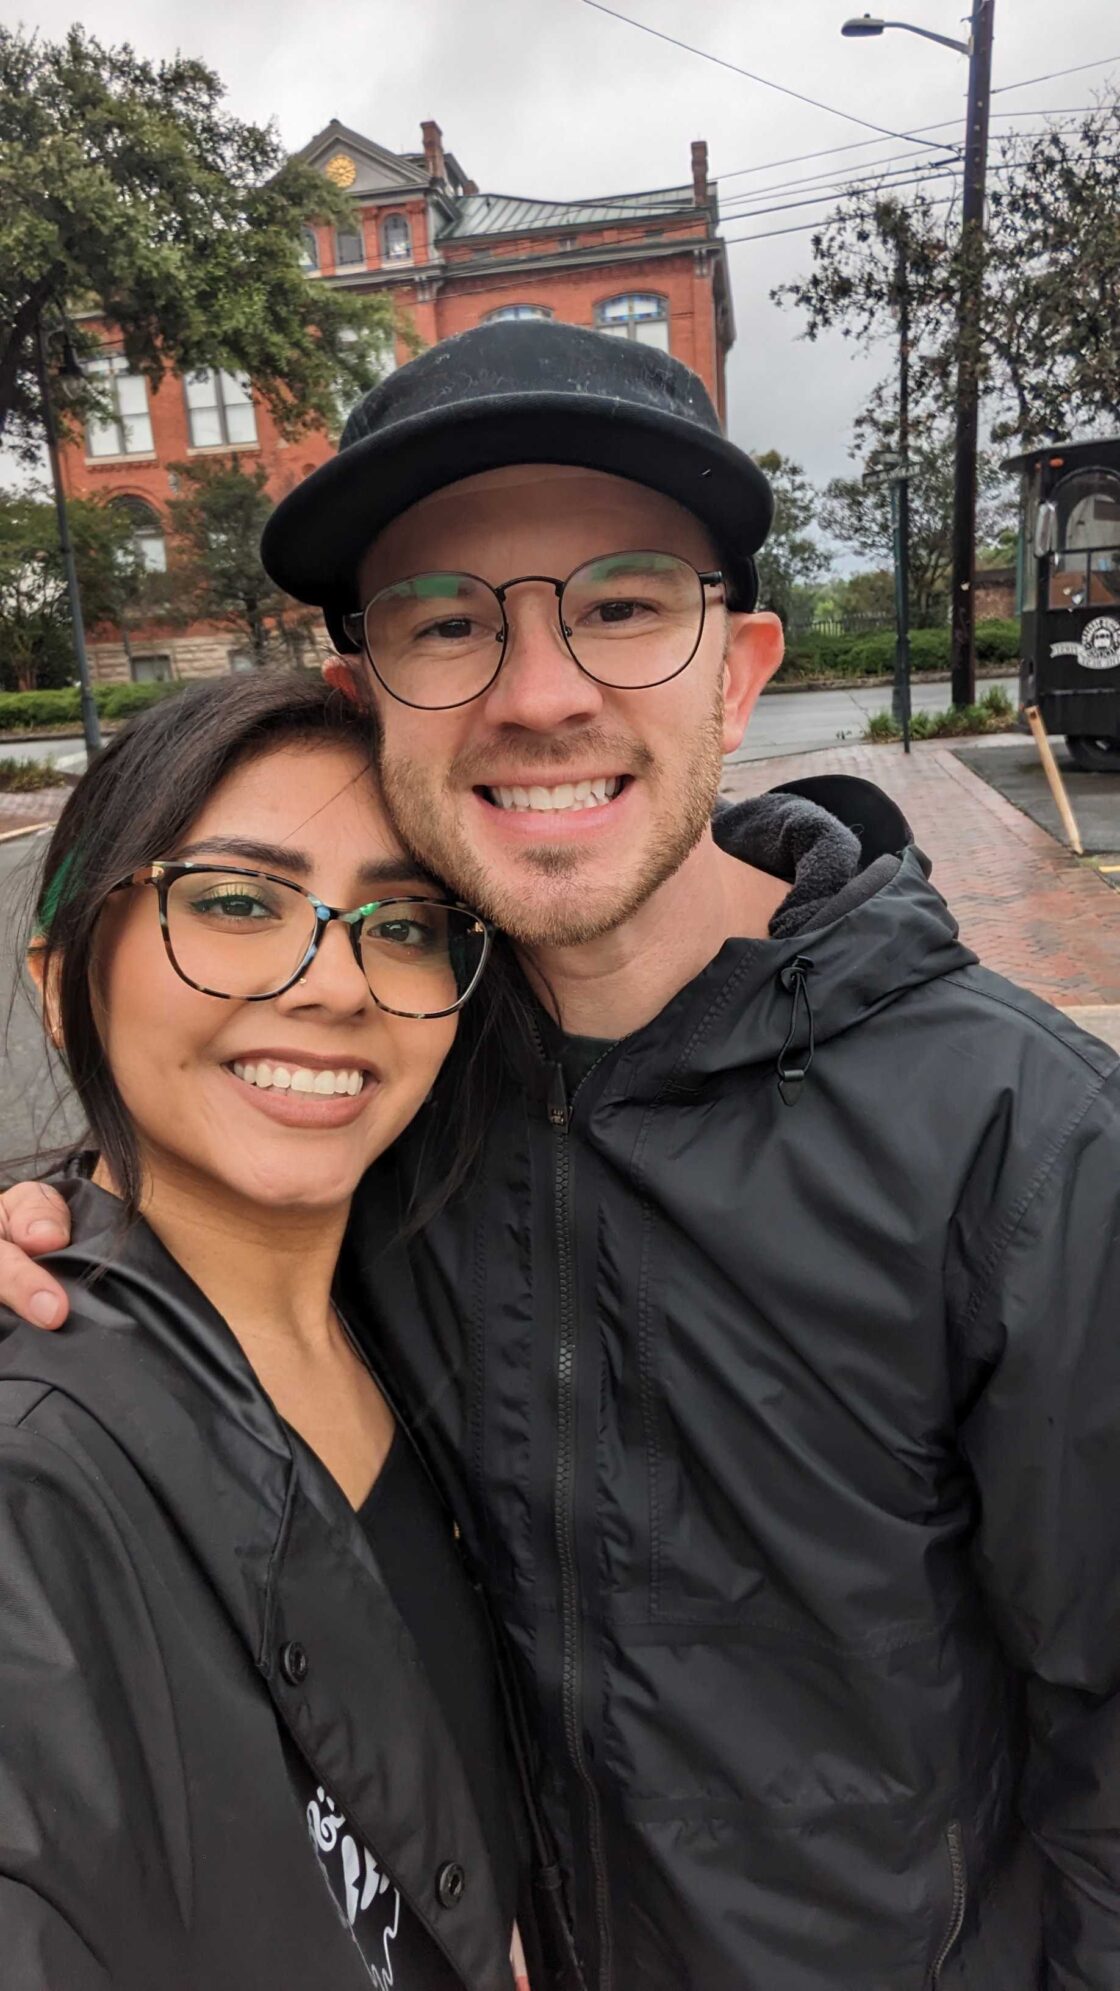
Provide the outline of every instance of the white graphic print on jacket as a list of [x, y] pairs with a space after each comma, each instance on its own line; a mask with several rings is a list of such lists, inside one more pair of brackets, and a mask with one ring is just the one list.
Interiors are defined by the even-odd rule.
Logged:
[[[308, 1829], [336, 1909], [350, 1929], [377, 1991], [409, 1991], [394, 1973], [395, 1951], [401, 1928], [402, 1904], [399, 1892], [368, 1850], [347, 1828], [347, 1820], [321, 1785], [307, 1806]], [[511, 1945], [511, 1963], [514, 1991], [530, 1991], [520, 1931], [514, 1927]], [[338, 1866], [332, 1865], [337, 1854]]]
[[[393, 1953], [400, 1926], [401, 1900], [388, 1875], [381, 1870], [368, 1849], [347, 1830], [347, 1820], [321, 1785], [307, 1807], [308, 1828], [334, 1901], [354, 1936], [377, 1991], [405, 1991], [394, 1976]], [[358, 1930], [358, 1917], [369, 1915], [369, 1920]], [[336, 1855], [341, 1869], [333, 1869], [330, 1864]]]

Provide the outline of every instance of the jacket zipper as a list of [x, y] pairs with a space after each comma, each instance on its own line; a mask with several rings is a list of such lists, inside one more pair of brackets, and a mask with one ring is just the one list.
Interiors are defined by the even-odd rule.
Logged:
[[555, 1197], [559, 1303], [557, 1362], [557, 1452], [555, 1482], [555, 1535], [560, 1575], [562, 1663], [561, 1686], [563, 1725], [569, 1756], [582, 1789], [586, 1808], [587, 1846], [593, 1882], [597, 1941], [599, 1991], [611, 1991], [610, 1929], [601, 1812], [598, 1795], [587, 1761], [583, 1735], [580, 1603], [574, 1503], [575, 1464], [574, 1455], [576, 1379], [576, 1321], [573, 1297], [573, 1259], [570, 1185], [569, 1108], [561, 1065], [553, 1064], [546, 1114], [556, 1140]]
[[966, 1871], [961, 1826], [955, 1821], [948, 1826], [946, 1836], [952, 1879], [952, 1898], [950, 1919], [944, 1940], [933, 1966], [930, 1982], [932, 1991], [937, 1991], [945, 1965], [961, 1934], [966, 1904]]

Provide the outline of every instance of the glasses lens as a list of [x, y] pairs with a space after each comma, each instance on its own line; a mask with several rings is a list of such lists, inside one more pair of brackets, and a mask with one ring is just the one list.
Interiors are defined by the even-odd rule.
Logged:
[[245, 999], [270, 994], [284, 987], [294, 976], [313, 938], [317, 920], [309, 900], [297, 889], [260, 876], [200, 869], [174, 879], [166, 895], [168, 934], [173, 959], [181, 974], [198, 988], [226, 996]]
[[640, 552], [612, 554], [586, 563], [566, 583], [560, 608], [570, 650], [583, 669], [600, 683], [621, 688], [638, 688], [662, 682], [684, 668], [694, 654], [703, 623], [703, 589], [698, 573], [687, 561], [667, 554]]
[[488, 952], [489, 936], [483, 923], [466, 910], [425, 900], [388, 902], [371, 909], [361, 929], [362, 960], [369, 985], [382, 1008], [412, 1017], [433, 1017], [456, 1009], [467, 999], [479, 980]]
[[488, 686], [500, 666], [505, 623], [498, 598], [487, 584], [476, 577], [459, 573], [432, 573], [412, 577], [386, 588], [369, 603], [365, 612], [366, 645], [376, 673], [388, 691], [406, 703], [431, 709], [448, 708], [471, 700]]

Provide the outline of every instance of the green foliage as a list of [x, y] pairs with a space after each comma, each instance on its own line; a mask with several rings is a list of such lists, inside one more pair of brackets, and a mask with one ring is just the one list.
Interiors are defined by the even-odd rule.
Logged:
[[[6, 690], [30, 690], [69, 683], [75, 671], [68, 601], [54, 505], [37, 494], [0, 495], [0, 687]], [[127, 515], [103, 501], [77, 500], [67, 508], [87, 624], [124, 618], [128, 604], [142, 597], [146, 580]]]
[[51, 761], [28, 761], [4, 756], [0, 761], [0, 792], [33, 792], [65, 785]]
[[[839, 636], [802, 633], [789, 645], [778, 679], [847, 678], [889, 676], [893, 672], [896, 647], [895, 633], [889, 630], [863, 635]], [[976, 651], [978, 663], [985, 666], [1000, 664], [1016, 667], [1019, 656], [1019, 625], [1016, 621], [995, 619], [976, 624]], [[911, 671], [948, 671], [950, 667], [950, 634], [947, 627], [910, 631]]]
[[[1064, 114], [1004, 147], [989, 189], [985, 241], [987, 261], [978, 345], [963, 356], [976, 370], [990, 412], [994, 440], [1014, 438], [1022, 447], [1120, 423], [1120, 91], [1112, 87], [1082, 113]], [[958, 209], [926, 194], [905, 202], [874, 186], [853, 193], [811, 237], [812, 263], [807, 274], [773, 292], [774, 301], [802, 312], [808, 339], [834, 328], [860, 348], [897, 335], [903, 297], [909, 308], [912, 393], [917, 409], [934, 417], [948, 413], [961, 354], [960, 288], [962, 257]]]
[[[0, 693], [0, 732], [60, 727], [71, 724], [80, 726], [81, 709], [79, 688], [73, 688], [15, 693]], [[115, 683], [94, 685], [94, 701], [101, 717], [111, 721], [124, 719], [182, 690], [191, 679], [149, 684]]]
[[318, 613], [296, 604], [267, 576], [258, 553], [262, 529], [273, 507], [266, 490], [267, 472], [259, 463], [245, 469], [237, 455], [218, 461], [197, 460], [172, 466], [180, 494], [169, 502], [169, 514], [174, 537], [168, 592], [169, 614], [184, 625], [199, 621], [221, 624], [241, 637], [259, 666], [282, 654], [290, 662], [299, 662], [318, 624]]
[[[7, 443], [32, 454], [41, 434], [34, 344], [39, 317], [51, 331], [77, 303], [95, 311], [119, 334], [127, 359], [159, 389], [167, 363], [184, 372], [217, 366], [247, 374], [285, 436], [317, 424], [336, 425], [339, 398], [350, 402], [376, 380], [395, 314], [386, 296], [361, 297], [310, 282], [300, 265], [302, 227], [310, 220], [343, 221], [353, 213], [347, 198], [315, 169], [284, 155], [276, 130], [239, 121], [224, 110], [221, 80], [201, 62], [181, 56], [156, 64], [141, 59], [129, 46], [105, 47], [78, 26], [55, 44], [20, 29], [0, 28], [0, 428]], [[74, 420], [105, 406], [88, 384], [69, 407]], [[80, 353], [97, 351], [97, 334], [70, 327]]]
[[[988, 689], [976, 704], [965, 707], [954, 707], [938, 712], [918, 711], [913, 713], [910, 728], [912, 739], [919, 741], [1007, 731], [1015, 722], [1017, 707], [1000, 685]], [[901, 729], [889, 711], [882, 711], [869, 718], [864, 737], [875, 743], [889, 743], [902, 739]]]
[[829, 571], [829, 555], [812, 533], [820, 511], [819, 498], [800, 465], [772, 450], [756, 454], [756, 461], [770, 482], [775, 502], [774, 518], [769, 535], [756, 560], [760, 585], [759, 606], [773, 610], [788, 624], [800, 594]]

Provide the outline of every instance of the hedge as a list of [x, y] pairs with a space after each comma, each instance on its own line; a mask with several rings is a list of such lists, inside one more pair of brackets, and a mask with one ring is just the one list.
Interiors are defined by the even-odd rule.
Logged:
[[[0, 693], [0, 732], [63, 725], [73, 721], [80, 728], [81, 716], [80, 694], [77, 686], [66, 689], [17, 693]], [[190, 680], [175, 680], [170, 682], [145, 684], [121, 683], [94, 686], [94, 701], [100, 716], [108, 720], [124, 719], [183, 689]]]
[[[802, 634], [791, 636], [778, 679], [888, 676], [893, 672], [896, 641], [894, 631], [847, 636]], [[990, 620], [976, 624], [976, 653], [978, 663], [1016, 665], [1019, 657], [1019, 626], [1016, 620]], [[910, 644], [912, 670], [948, 670], [950, 665], [950, 633], [947, 627], [911, 631]]]

